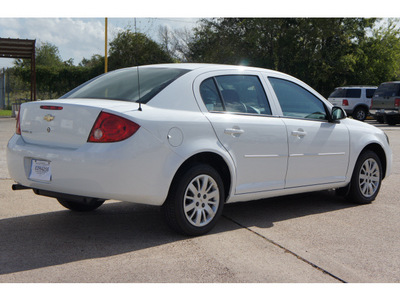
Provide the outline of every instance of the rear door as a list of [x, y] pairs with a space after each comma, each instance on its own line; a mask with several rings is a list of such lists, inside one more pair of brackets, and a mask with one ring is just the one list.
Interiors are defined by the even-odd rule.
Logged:
[[219, 141], [231, 156], [235, 164], [237, 177], [235, 193], [239, 194], [265, 191], [284, 188], [284, 183], [286, 174], [288, 153], [286, 126], [279, 117], [273, 117], [271, 105], [266, 94], [258, 73], [228, 72], [215, 72], [200, 76], [196, 80], [194, 86], [195, 94], [203, 111], [211, 123], [214, 129]]

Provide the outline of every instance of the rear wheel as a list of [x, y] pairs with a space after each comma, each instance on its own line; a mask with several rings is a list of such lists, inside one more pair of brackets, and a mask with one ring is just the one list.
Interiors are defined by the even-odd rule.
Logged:
[[180, 233], [187, 235], [198, 236], [206, 233], [214, 227], [222, 213], [224, 202], [224, 189], [223, 182], [218, 172], [210, 166], [205, 164], [199, 164], [193, 166], [181, 174], [174, 182], [163, 208], [167, 223], [175, 230]]
[[376, 197], [379, 191], [381, 185], [382, 177], [382, 168], [380, 160], [376, 153], [368, 150], [362, 153], [356, 163], [353, 173], [349, 192], [347, 196], [348, 199], [353, 202], [363, 204], [371, 203]]
[[354, 119], [361, 121], [364, 121], [366, 119], [367, 115], [367, 110], [365, 108], [361, 107], [357, 107], [354, 111], [352, 115]]
[[386, 117], [386, 123], [390, 126], [395, 126], [397, 123], [396, 117], [388, 115]]
[[64, 207], [73, 211], [85, 212], [92, 211], [96, 209], [102, 205], [105, 201], [103, 200], [92, 199], [84, 202], [78, 202], [65, 199], [61, 198], [57, 198], [58, 202]]
[[382, 116], [377, 116], [376, 119], [378, 123], [383, 124], [384, 122], [384, 117]]

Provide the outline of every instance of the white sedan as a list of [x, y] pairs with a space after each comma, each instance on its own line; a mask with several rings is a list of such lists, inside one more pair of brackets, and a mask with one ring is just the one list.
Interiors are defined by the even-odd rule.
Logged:
[[330, 189], [336, 189], [340, 194], [357, 203], [369, 203], [377, 197], [382, 180], [391, 173], [392, 155], [387, 136], [378, 128], [347, 118], [343, 109], [333, 106], [319, 94], [300, 80], [279, 72], [263, 69], [238, 66], [200, 64], [164, 64], [121, 69], [102, 75], [73, 90], [59, 99], [26, 103], [21, 106], [15, 134], [8, 143], [7, 154], [9, 173], [16, 182], [13, 186], [14, 190], [29, 188], [39, 195], [54, 197], [66, 208], [78, 211], [89, 211], [97, 208], [107, 199], [162, 206], [168, 224], [178, 232], [189, 235], [201, 235], [213, 228], [221, 214], [225, 203], [259, 199], [284, 195]]

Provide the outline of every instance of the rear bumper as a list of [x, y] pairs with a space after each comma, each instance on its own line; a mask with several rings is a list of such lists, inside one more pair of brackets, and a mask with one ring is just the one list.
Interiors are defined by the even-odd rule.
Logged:
[[[22, 137], [15, 134], [10, 140], [7, 147], [7, 162], [10, 176], [18, 183], [29, 188], [65, 194], [94, 198], [111, 199], [154, 205], [162, 205], [167, 195], [172, 178], [176, 171], [173, 166], [181, 164], [181, 159], [155, 138], [149, 138], [150, 134], [143, 130], [136, 133], [134, 138], [117, 143], [103, 144], [87, 143], [77, 149], [54, 148], [29, 144], [25, 143]], [[29, 179], [32, 158], [50, 161], [51, 169], [51, 181], [45, 182]], [[169, 166], [164, 164], [169, 161]]]
[[347, 109], [343, 107], [343, 108], [345, 111], [347, 115], [352, 115], [353, 111], [353, 109]]
[[371, 115], [376, 116], [394, 115], [399, 115], [400, 113], [399, 109], [371, 109], [370, 112]]

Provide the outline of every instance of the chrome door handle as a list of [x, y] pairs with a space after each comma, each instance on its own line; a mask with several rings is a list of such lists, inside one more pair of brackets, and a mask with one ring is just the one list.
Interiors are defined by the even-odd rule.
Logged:
[[303, 131], [305, 130], [300, 129], [296, 131], [293, 131], [291, 132], [292, 136], [303, 137], [307, 135], [307, 132]]
[[244, 133], [244, 130], [243, 130], [239, 128], [228, 128], [224, 130], [224, 132], [225, 134], [232, 135], [232, 136], [237, 137]]

